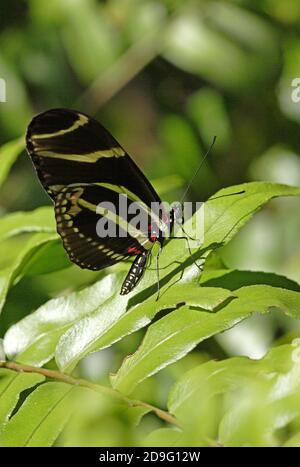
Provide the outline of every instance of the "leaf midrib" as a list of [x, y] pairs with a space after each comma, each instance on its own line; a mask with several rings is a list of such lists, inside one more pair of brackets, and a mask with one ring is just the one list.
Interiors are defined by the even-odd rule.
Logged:
[[30, 434], [28, 438], [26, 440], [23, 446], [25, 447], [28, 446], [29, 442], [31, 441], [35, 434], [45, 421], [47, 418], [64, 399], [65, 397], [71, 393], [74, 389], [74, 387], [72, 387], [57, 401], [56, 402], [46, 413]]

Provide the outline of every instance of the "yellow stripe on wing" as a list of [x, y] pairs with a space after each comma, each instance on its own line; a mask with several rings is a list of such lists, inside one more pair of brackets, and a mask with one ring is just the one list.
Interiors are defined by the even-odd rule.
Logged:
[[118, 147], [107, 150], [98, 151], [90, 153], [82, 154], [65, 154], [55, 153], [51, 151], [39, 150], [39, 148], [35, 146], [34, 149], [35, 153], [39, 156], [44, 157], [58, 159], [68, 160], [76, 162], [95, 163], [101, 158], [120, 157], [125, 156], [125, 152], [122, 148]]
[[37, 139], [45, 139], [62, 135], [73, 131], [89, 122], [89, 118], [84, 115], [80, 114], [78, 114], [78, 118], [73, 124], [73, 125], [68, 128], [57, 131], [52, 133], [38, 134], [34, 134], [30, 137], [33, 141]]
[[114, 212], [110, 211], [107, 207], [103, 207], [95, 205], [87, 201], [82, 198], [78, 198], [77, 203], [83, 207], [97, 213], [101, 215], [109, 220], [113, 221], [115, 224], [120, 226], [124, 231], [129, 233], [129, 235], [137, 240], [141, 246], [147, 250], [151, 249], [153, 246], [153, 242], [150, 241], [148, 237], [144, 235], [141, 231], [137, 229], [126, 221], [126, 220], [119, 216]]
[[121, 195], [126, 195], [130, 200], [135, 202], [138, 203], [139, 207], [145, 210], [152, 220], [155, 221], [161, 231], [166, 232], [168, 232], [168, 227], [151, 208], [136, 195], [134, 193], [124, 186], [120, 185], [116, 185], [108, 183], [95, 183], [95, 185], [102, 187], [107, 188]]

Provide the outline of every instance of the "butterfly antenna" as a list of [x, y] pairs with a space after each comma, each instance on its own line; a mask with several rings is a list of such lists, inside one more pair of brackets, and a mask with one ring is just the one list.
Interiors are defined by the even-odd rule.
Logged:
[[206, 153], [200, 163], [196, 171], [192, 177], [185, 190], [181, 198], [180, 203], [181, 204], [182, 204], [186, 196], [192, 185], [200, 170], [209, 154], [213, 147], [217, 138], [217, 136], [214, 136], [212, 141]]
[[[209, 154], [213, 147], [218, 136], [214, 136], [212, 141], [207, 151], [201, 161], [196, 171], [187, 186], [182, 196], [180, 202], [181, 206], [190, 188], [198, 174], [201, 168]], [[183, 225], [181, 223], [180, 226], [182, 230], [185, 235], [186, 236], [182, 238], [185, 238], [187, 242], [189, 251], [191, 256], [193, 257], [189, 243], [189, 238], [194, 241], [194, 239], [189, 236], [184, 229]], [[198, 269], [202, 272], [202, 269], [195, 260], [194, 262]], [[176, 223], [176, 218], [175, 221]]]

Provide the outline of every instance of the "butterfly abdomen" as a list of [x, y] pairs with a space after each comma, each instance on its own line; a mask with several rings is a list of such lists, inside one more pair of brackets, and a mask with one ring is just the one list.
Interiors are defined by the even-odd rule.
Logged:
[[129, 293], [137, 284], [142, 277], [143, 274], [146, 266], [148, 255], [149, 257], [149, 251], [145, 252], [141, 253], [143, 254], [138, 255], [132, 264], [130, 269], [122, 285], [121, 291], [120, 293], [121, 295], [125, 295]]

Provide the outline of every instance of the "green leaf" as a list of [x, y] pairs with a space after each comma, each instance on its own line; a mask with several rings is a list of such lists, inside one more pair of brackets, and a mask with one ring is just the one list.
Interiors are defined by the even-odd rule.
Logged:
[[180, 442], [182, 438], [182, 434], [181, 430], [174, 428], [161, 428], [156, 430], [155, 430], [150, 433], [145, 440], [145, 446], [155, 447], [178, 446], [184, 446]]
[[26, 389], [30, 388], [41, 382], [45, 379], [42, 375], [25, 373], [18, 373], [10, 370], [4, 369], [0, 369], [0, 430], [3, 423], [7, 422], [20, 397], [20, 393]]
[[239, 386], [245, 385], [247, 380], [250, 380], [261, 375], [263, 370], [265, 374], [270, 374], [276, 372], [281, 373], [285, 373], [291, 370], [293, 364], [292, 353], [296, 348], [291, 345], [284, 345], [270, 350], [264, 358], [259, 360], [253, 360], [246, 357], [234, 357], [221, 361], [208, 361], [186, 372], [175, 384], [170, 391], [168, 399], [168, 410], [178, 417], [184, 416], [185, 405], [190, 399], [199, 398], [200, 394], [204, 393], [203, 388], [208, 385], [209, 397], [235, 390]]
[[186, 10], [175, 16], [165, 34], [165, 41], [163, 53], [165, 58], [178, 67], [195, 75], [200, 75], [204, 80], [213, 83], [215, 87], [229, 90], [233, 93], [240, 93], [246, 89], [255, 88], [268, 80], [279, 64], [279, 51], [276, 36], [269, 22], [249, 11], [231, 3], [225, 2], [208, 2], [205, 6], [205, 12], [199, 8], [199, 2], [190, 4]]
[[4, 447], [41, 446], [51, 446], [67, 422], [73, 408], [72, 399], [73, 393], [76, 388], [64, 383], [49, 382], [40, 386], [29, 395], [17, 412], [2, 429], [0, 432], [0, 445]]
[[[63, 335], [59, 343], [56, 354], [57, 363], [63, 371], [71, 371], [79, 360], [89, 353], [110, 345], [124, 336], [147, 325], [160, 309], [161, 298], [156, 304], [153, 299], [149, 301], [149, 306], [152, 302], [147, 315], [131, 308], [156, 293], [156, 270], [148, 270], [140, 284], [128, 298], [116, 296], [113, 300], [106, 304], [104, 309], [100, 308], [92, 317], [84, 318]], [[273, 197], [283, 195], [300, 195], [300, 189], [283, 185], [266, 183], [248, 183], [224, 189], [218, 192], [205, 204], [205, 245], [193, 256], [205, 258], [216, 246], [226, 243], [252, 215], [259, 208]], [[193, 280], [199, 273], [190, 256], [185, 240], [173, 240], [164, 246], [160, 264], [160, 281], [162, 289], [172, 291], [173, 287], [180, 279], [183, 283]], [[148, 310], [148, 301], [145, 306]], [[136, 313], [138, 319], [134, 318]]]
[[131, 392], [140, 382], [159, 371], [163, 368], [181, 358], [194, 348], [198, 343], [217, 333], [221, 332], [231, 327], [247, 317], [254, 312], [266, 313], [272, 307], [281, 308], [287, 315], [300, 318], [300, 294], [296, 292], [267, 286], [256, 285], [242, 288], [235, 291], [236, 298], [222, 308], [215, 314], [190, 309], [185, 306], [170, 313], [157, 322], [150, 326], [141, 345], [135, 353], [125, 359], [117, 374], [112, 377], [113, 387], [127, 394]]
[[47, 243], [56, 239], [57, 235], [54, 233], [38, 233], [33, 235], [26, 241], [24, 241], [18, 245], [18, 249], [14, 252], [15, 256], [11, 262], [4, 269], [0, 270], [0, 310], [2, 309], [6, 298], [7, 293], [10, 287], [15, 283], [22, 278], [26, 270], [26, 266], [29, 260], [36, 252], [41, 246]]
[[[73, 328], [66, 332], [61, 338], [56, 350], [56, 362], [63, 371], [69, 371], [74, 367], [74, 363], [80, 359], [86, 354], [91, 352], [95, 349], [104, 348], [110, 345], [125, 336], [148, 324], [158, 311], [168, 308], [173, 308], [185, 302], [189, 305], [203, 308], [211, 311], [227, 300], [232, 296], [229, 292], [223, 289], [209, 288], [199, 288], [199, 285], [189, 285], [173, 287], [161, 297], [159, 302], [152, 298], [145, 302], [132, 308], [124, 315], [116, 321], [114, 314], [118, 309], [115, 304], [120, 300], [118, 296], [102, 308], [102, 312], [80, 321], [81, 331], [81, 346], [76, 348], [70, 344], [73, 340]], [[94, 342], [92, 339], [91, 333], [85, 334], [85, 326], [93, 330]], [[87, 340], [89, 347], [85, 347], [85, 340]]]
[[[125, 336], [149, 324], [150, 320], [161, 310], [169, 306], [173, 307], [182, 301], [175, 291], [175, 286], [189, 284], [198, 279], [199, 271], [193, 262], [185, 240], [170, 240], [164, 247], [160, 261], [160, 275], [161, 297], [156, 303], [157, 287], [157, 276], [155, 267], [148, 268], [142, 280], [132, 293], [127, 296], [119, 296], [119, 282], [114, 282], [110, 295], [95, 308], [91, 308], [86, 314], [82, 314], [79, 310], [73, 309], [74, 320], [69, 321], [62, 327], [54, 320], [51, 326], [51, 338], [47, 332], [40, 342], [34, 340], [32, 349], [25, 358], [33, 359], [40, 362], [45, 361], [52, 357], [54, 351], [53, 346], [59, 341], [56, 351], [57, 364], [65, 371], [71, 371], [77, 363], [81, 359], [89, 353], [108, 346]], [[205, 206], [205, 243], [193, 256], [204, 259], [218, 247], [227, 242], [252, 215], [259, 208], [273, 197], [284, 195], [300, 195], [300, 189], [283, 185], [259, 182], [239, 185], [221, 190], [208, 200]], [[34, 357], [34, 351], [35, 341], [42, 354], [42, 359]], [[31, 342], [30, 326], [24, 332], [29, 334], [27, 342]], [[199, 307], [204, 297], [199, 291]], [[10, 337], [10, 348], [14, 354], [15, 350]], [[153, 249], [154, 259], [158, 250], [157, 245]], [[85, 301], [89, 302], [89, 293], [87, 292]], [[30, 325], [35, 329], [34, 323], [34, 316]], [[287, 286], [286, 280], [281, 286]], [[93, 292], [90, 298], [93, 304]], [[56, 326], [57, 334], [55, 338]]]
[[[6, 53], [1, 53], [0, 60], [1, 76], [5, 78], [6, 82], [9, 83], [9, 87], [7, 91], [8, 95], [7, 101], [2, 105], [1, 103], [0, 124], [2, 129], [2, 133], [12, 137], [19, 137], [20, 134], [24, 133], [25, 125], [29, 122], [32, 115], [32, 109], [27, 94], [26, 85], [9, 58], [4, 56]], [[13, 88], [13, 92], [9, 91]]]
[[222, 154], [226, 151], [228, 151], [232, 136], [232, 131], [228, 112], [226, 109], [224, 99], [222, 95], [210, 87], [201, 87], [201, 89], [189, 97], [187, 109], [190, 116], [194, 121], [197, 127], [199, 133], [203, 139], [207, 147], [210, 146], [212, 139], [212, 128], [217, 137], [214, 147], [214, 152]]
[[0, 186], [2, 185], [6, 178], [12, 166], [21, 152], [22, 152], [25, 147], [25, 142], [23, 137], [10, 142], [3, 145], [0, 149]]
[[55, 240], [47, 242], [40, 247], [30, 258], [24, 266], [23, 271], [23, 275], [30, 276], [45, 274], [49, 274], [49, 273], [70, 267], [72, 264], [64, 248], [60, 239]]
[[[272, 446], [281, 444], [280, 435], [277, 430], [285, 427], [300, 415], [299, 402], [299, 376], [300, 372], [299, 357], [299, 341], [293, 343], [272, 348], [261, 360], [254, 360], [244, 357], [234, 357], [219, 362], [215, 361], [209, 361], [190, 370], [181, 376], [170, 391], [168, 402], [168, 410], [178, 418], [182, 426], [182, 434], [180, 442], [184, 441], [189, 443], [194, 436], [195, 441], [216, 435], [219, 431], [219, 437], [215, 442], [227, 446]], [[210, 420], [213, 413], [217, 414], [212, 432], [209, 432], [207, 424], [203, 424], [203, 417], [199, 420], [199, 408], [201, 404], [205, 407], [210, 406]]]
[[5, 336], [4, 343], [5, 351], [9, 358], [16, 358], [20, 362], [39, 366], [50, 360], [53, 357], [57, 343], [61, 335], [73, 324], [83, 317], [95, 312], [110, 295], [115, 288], [120, 285], [120, 277], [113, 275], [109, 275], [95, 284], [81, 291], [72, 293], [61, 297], [50, 300], [33, 313], [27, 316], [16, 324], [10, 327]]
[[219, 427], [219, 437], [222, 443], [228, 446], [277, 446], [281, 444], [280, 436], [276, 430], [285, 428], [300, 416], [300, 411], [299, 406], [300, 400], [299, 393], [300, 369], [299, 358], [293, 356], [294, 347], [290, 346], [291, 350], [290, 360], [291, 364], [289, 370], [282, 373], [275, 370], [267, 372], [264, 367], [264, 359], [261, 360], [260, 370], [261, 374], [249, 379], [239, 390], [239, 397], [234, 397], [234, 393], [232, 394], [229, 407], [221, 421]]
[[229, 242], [244, 224], [249, 221], [253, 214], [265, 204], [273, 198], [280, 196], [300, 196], [300, 188], [280, 184], [264, 182], [252, 182], [233, 186], [220, 190], [205, 203], [205, 223], [204, 242], [203, 249], [214, 244], [221, 246]]
[[127, 410], [126, 414], [130, 420], [130, 423], [135, 426], [138, 426], [140, 423], [143, 417], [150, 412], [151, 412], [151, 409], [146, 407], [131, 407]]
[[[68, 58], [68, 61], [76, 74], [77, 78], [84, 84], [88, 85], [114, 63], [118, 56], [119, 40], [117, 31], [113, 27], [113, 23], [109, 23], [103, 14], [99, 14], [99, 4], [92, 2], [87, 2], [78, 0], [75, 9], [70, 3], [64, 3], [61, 7], [67, 20], [64, 23], [62, 34], [62, 45]], [[83, 23], [89, 26], [85, 32], [82, 28]], [[76, 42], [77, 48], [73, 47]]]
[[284, 276], [273, 273], [258, 271], [250, 271], [226, 269], [208, 269], [205, 264], [204, 270], [200, 280], [200, 284], [205, 287], [221, 287], [233, 291], [244, 286], [261, 284], [288, 289], [300, 292], [300, 285], [296, 282]]
[[[199, 162], [199, 152], [201, 152], [196, 136], [189, 122], [183, 116], [172, 114], [164, 117], [160, 125], [160, 132], [165, 146], [164, 150], [165, 156], [169, 158], [168, 165], [172, 167], [172, 169], [188, 180], [193, 176], [194, 168]], [[204, 167], [204, 176], [211, 176], [210, 171], [208, 167]], [[181, 157], [184, 152], [185, 158]]]
[[283, 444], [283, 447], [299, 447], [300, 445], [300, 432], [298, 432], [289, 439]]
[[0, 241], [21, 233], [34, 232], [56, 232], [56, 228], [54, 215], [53, 208], [49, 207], [42, 207], [30, 212], [19, 212], [8, 214], [0, 219]]

